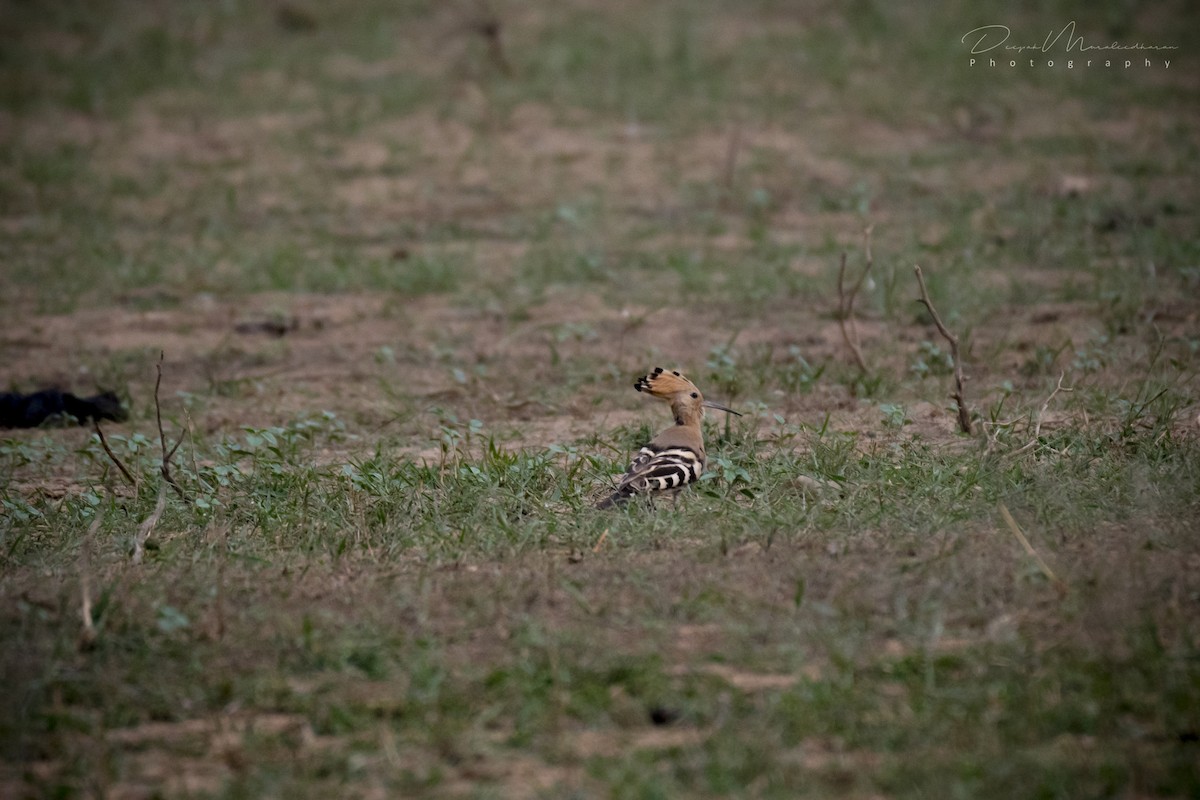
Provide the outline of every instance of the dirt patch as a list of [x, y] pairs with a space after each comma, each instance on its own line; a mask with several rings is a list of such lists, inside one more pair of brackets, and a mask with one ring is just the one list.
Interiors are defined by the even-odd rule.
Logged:
[[701, 746], [714, 732], [710, 730], [683, 728], [648, 728], [640, 730], [600, 731], [581, 731], [568, 738], [569, 747], [577, 752], [580, 757], [614, 757], [631, 751], [644, 750], [660, 750]]
[[739, 691], [748, 692], [791, 689], [804, 677], [819, 679], [821, 671], [814, 667], [809, 669], [805, 675], [759, 673], [743, 670], [726, 664], [706, 664], [696, 668], [695, 672], [715, 676]]

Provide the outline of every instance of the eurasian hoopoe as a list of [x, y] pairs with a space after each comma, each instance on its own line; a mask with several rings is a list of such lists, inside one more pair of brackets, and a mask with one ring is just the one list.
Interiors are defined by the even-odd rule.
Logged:
[[659, 367], [634, 383], [634, 389], [670, 403], [675, 424], [661, 432], [638, 452], [613, 494], [596, 505], [601, 509], [612, 507], [635, 496], [654, 496], [669, 492], [674, 498], [681, 488], [699, 480], [704, 471], [706, 459], [701, 426], [705, 406], [741, 416], [728, 407], [704, 399], [695, 384], [677, 371], [667, 371]]

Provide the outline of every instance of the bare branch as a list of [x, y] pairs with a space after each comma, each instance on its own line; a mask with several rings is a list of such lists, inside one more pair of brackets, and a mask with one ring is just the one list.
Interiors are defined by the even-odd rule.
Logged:
[[164, 355], [160, 350], [160, 356], [157, 366], [157, 375], [154, 394], [155, 408], [161, 448], [163, 453], [160, 471], [163, 478], [185, 503], [189, 502], [188, 497], [172, 475], [169, 462], [182, 442], [186, 431], [182, 433], [175, 445], [168, 449], [162, 419], [160, 399], [160, 389], [162, 378], [162, 367]]
[[849, 309], [853, 306], [853, 297], [847, 299], [844, 286], [846, 266], [846, 254], [844, 251], [841, 255], [837, 282], [838, 298], [839, 304], [838, 321], [843, 340], [860, 370], [864, 373], [867, 369], [862, 352], [857, 342], [849, 335], [848, 328]]
[[865, 267], [854, 286], [851, 292], [851, 303], [857, 295], [860, 289], [870, 272], [873, 265], [872, 239], [873, 229], [873, 224], [865, 227], [863, 232], [865, 263]]
[[110, 447], [107, 441], [98, 419], [93, 419], [94, 428], [98, 436], [103, 449], [116, 466], [127, 481], [136, 491], [139, 487], [138, 482]]
[[871, 246], [872, 225], [868, 225], [863, 231], [866, 266], [848, 293], [845, 289], [846, 253], [842, 252], [837, 283], [839, 302], [838, 320], [843, 339], [851, 353], [856, 364], [863, 373], [869, 371], [861, 349], [861, 342], [854, 316], [854, 304], [858, 294], [873, 266], [873, 258]]
[[964, 391], [965, 380], [962, 370], [958, 347], [959, 343], [958, 338], [947, 329], [930, 300], [921, 269], [918, 264], [913, 266], [920, 288], [921, 296], [917, 301], [922, 303], [930, 314], [940, 334], [949, 343], [951, 358], [953, 362], [955, 385], [955, 390], [952, 395], [956, 402], [960, 429], [965, 433], [972, 434], [972, 424], [970, 414], [965, 402]]

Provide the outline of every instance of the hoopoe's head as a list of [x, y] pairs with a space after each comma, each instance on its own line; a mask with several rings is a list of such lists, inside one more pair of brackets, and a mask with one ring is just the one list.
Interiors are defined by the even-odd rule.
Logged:
[[700, 425], [706, 407], [720, 410], [740, 416], [738, 412], [713, 401], [705, 400], [695, 384], [676, 370], [666, 370], [657, 366], [653, 371], [639, 378], [634, 387], [637, 391], [645, 393], [669, 403], [677, 425]]

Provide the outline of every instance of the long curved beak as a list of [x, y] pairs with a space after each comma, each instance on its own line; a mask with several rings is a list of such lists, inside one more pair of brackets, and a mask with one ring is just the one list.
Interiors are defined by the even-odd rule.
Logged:
[[742, 416], [742, 414], [726, 406], [710, 400], [704, 400], [702, 404], [703, 406], [726, 412], [738, 416]]

